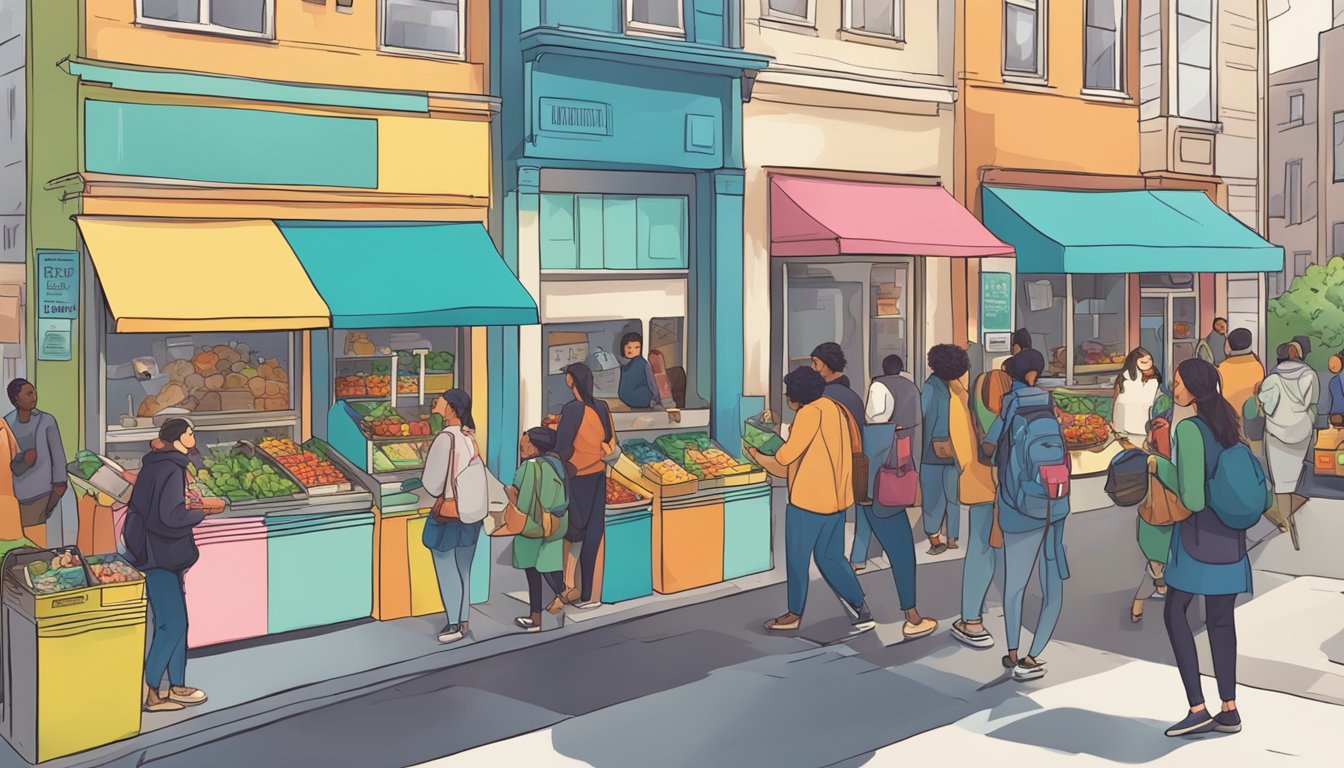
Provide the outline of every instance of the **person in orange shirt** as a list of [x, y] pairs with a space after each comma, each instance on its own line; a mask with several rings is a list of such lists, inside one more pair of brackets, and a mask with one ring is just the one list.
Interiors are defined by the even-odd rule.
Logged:
[[[615, 437], [611, 413], [607, 404], [594, 396], [593, 374], [586, 365], [576, 362], [565, 369], [566, 382], [575, 398], [562, 409], [558, 422], [555, 453], [565, 464], [569, 480], [568, 530], [565, 536], [567, 547], [564, 558], [567, 590], [563, 602], [574, 603], [580, 610], [600, 606], [600, 596], [592, 595], [598, 555], [605, 533], [606, 447], [614, 443]], [[580, 583], [575, 585], [576, 560], [572, 550], [577, 543], [580, 549], [577, 559]]]
[[12, 430], [4, 419], [0, 419], [0, 540], [12, 541], [23, 538], [25, 533], [22, 523], [20, 508], [14, 489], [14, 477], [17, 471], [21, 472], [27, 468]]
[[[1266, 377], [1265, 368], [1252, 349], [1253, 338], [1249, 329], [1237, 328], [1228, 335], [1228, 355], [1217, 367], [1220, 377], [1223, 396], [1229, 402], [1236, 414], [1239, 426], [1243, 428], [1244, 438], [1243, 410], [1247, 401], [1255, 396], [1257, 389]], [[1259, 447], [1255, 443], [1251, 443], [1253, 450]]]

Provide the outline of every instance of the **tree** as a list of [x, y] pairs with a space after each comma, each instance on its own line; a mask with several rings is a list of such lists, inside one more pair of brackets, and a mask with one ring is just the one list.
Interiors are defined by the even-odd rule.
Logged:
[[1268, 353], [1272, 357], [1277, 346], [1301, 335], [1310, 338], [1312, 349], [1307, 360], [1308, 364], [1319, 370], [1325, 369], [1328, 356], [1344, 350], [1344, 257], [1335, 256], [1326, 265], [1311, 265], [1303, 275], [1293, 280], [1289, 290], [1268, 302]]

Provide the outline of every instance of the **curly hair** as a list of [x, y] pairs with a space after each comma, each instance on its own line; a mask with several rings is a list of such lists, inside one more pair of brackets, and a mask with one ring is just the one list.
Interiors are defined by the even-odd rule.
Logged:
[[933, 346], [928, 353], [928, 364], [932, 374], [945, 381], [954, 381], [967, 373], [970, 367], [970, 362], [968, 353], [960, 347], [952, 344], [939, 344]]
[[821, 398], [824, 392], [826, 384], [820, 373], [808, 367], [799, 367], [784, 377], [785, 393], [787, 398], [801, 406], [809, 404]]

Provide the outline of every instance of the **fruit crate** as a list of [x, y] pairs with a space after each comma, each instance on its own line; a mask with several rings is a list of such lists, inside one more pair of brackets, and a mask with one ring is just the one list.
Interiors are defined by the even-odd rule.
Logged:
[[301, 444], [301, 447], [329, 461], [346, 478], [345, 482], [326, 485], [308, 489], [309, 495], [328, 495], [351, 492], [356, 489], [352, 478], [356, 476], [353, 467], [336, 451], [324, 441], [318, 438], [312, 438]]
[[665, 483], [660, 475], [650, 465], [645, 465], [642, 469], [642, 476], [657, 497], [664, 498], [683, 496], [696, 493], [699, 489], [700, 481], [693, 476], [689, 480], [672, 483]]
[[638, 483], [617, 472], [610, 472], [608, 476], [608, 482], [618, 484], [632, 492], [636, 498], [634, 502], [618, 503], [607, 503], [605, 508], [609, 511], [621, 511], [649, 507], [653, 494]]
[[[272, 505], [278, 502], [303, 501], [308, 498], [308, 494], [302, 483], [286, 468], [268, 454], [247, 441], [240, 441], [234, 444], [215, 444], [207, 446], [206, 450], [217, 460], [222, 460], [235, 451], [240, 453], [248, 459], [257, 458], [281, 477], [288, 480], [299, 490], [289, 494], [261, 498], [227, 499], [228, 506], [233, 509], [244, 509]], [[202, 491], [209, 491], [205, 487]]]

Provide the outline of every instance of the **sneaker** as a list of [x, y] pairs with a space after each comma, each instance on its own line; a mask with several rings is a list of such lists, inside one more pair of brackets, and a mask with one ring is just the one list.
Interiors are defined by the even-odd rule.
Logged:
[[946, 543], [940, 543], [930, 547], [927, 551], [928, 555], [936, 556], [945, 553], [949, 548]]
[[540, 624], [533, 622], [530, 617], [519, 617], [514, 619], [514, 624], [526, 632], [538, 632], [541, 628]]
[[925, 616], [919, 624], [915, 624], [907, 620], [903, 627], [903, 635], [905, 640], [915, 640], [929, 635], [936, 631], [939, 625], [937, 621]]
[[578, 602], [574, 607], [580, 610], [591, 610], [599, 607], [603, 604], [597, 600], [587, 600], [589, 601]]
[[181, 711], [185, 709], [185, 705], [166, 699], [162, 699], [152, 702], [146, 699], [143, 703], [143, 711], [149, 713], [160, 713]]
[[[1002, 666], [1006, 669], [1013, 669], [1017, 665], [1011, 661], [1009, 656], [1005, 655], [1001, 659]], [[1034, 659], [1036, 665], [1044, 667], [1047, 662], [1041, 659]]]
[[442, 644], [447, 644], [455, 642], [463, 638], [464, 634], [459, 624], [453, 624], [446, 627], [438, 636], [438, 641]]
[[1171, 726], [1164, 732], [1167, 737], [1177, 737], [1211, 732], [1215, 726], [1215, 720], [1206, 709], [1199, 712], [1191, 712], [1181, 721]]
[[992, 648], [994, 644], [993, 636], [988, 631], [983, 629], [977, 633], [966, 632], [966, 622], [958, 620], [951, 626], [951, 632], [955, 639], [967, 646], [981, 649]]
[[850, 616], [852, 625], [855, 630], [859, 632], [864, 632], [872, 629], [877, 625], [866, 603], [864, 603], [856, 609], [846, 601], [842, 599], [842, 604]]
[[1046, 672], [1044, 664], [1033, 660], [1029, 663], [1026, 659], [1022, 659], [1013, 669], [1012, 675], [1015, 681], [1022, 682], [1038, 679], [1044, 676]]
[[801, 620], [801, 616], [791, 613], [787, 613], [779, 617], [772, 619], [765, 624], [766, 629], [772, 631], [788, 631], [797, 630], [800, 626]]
[[186, 687], [171, 687], [167, 695], [168, 700], [185, 706], [194, 706], [202, 704], [207, 701], [208, 697], [206, 693], [198, 689]]
[[1234, 710], [1221, 712], [1214, 716], [1214, 731], [1219, 733], [1232, 734], [1239, 733], [1242, 729], [1241, 721], [1237, 709], [1232, 709]]

